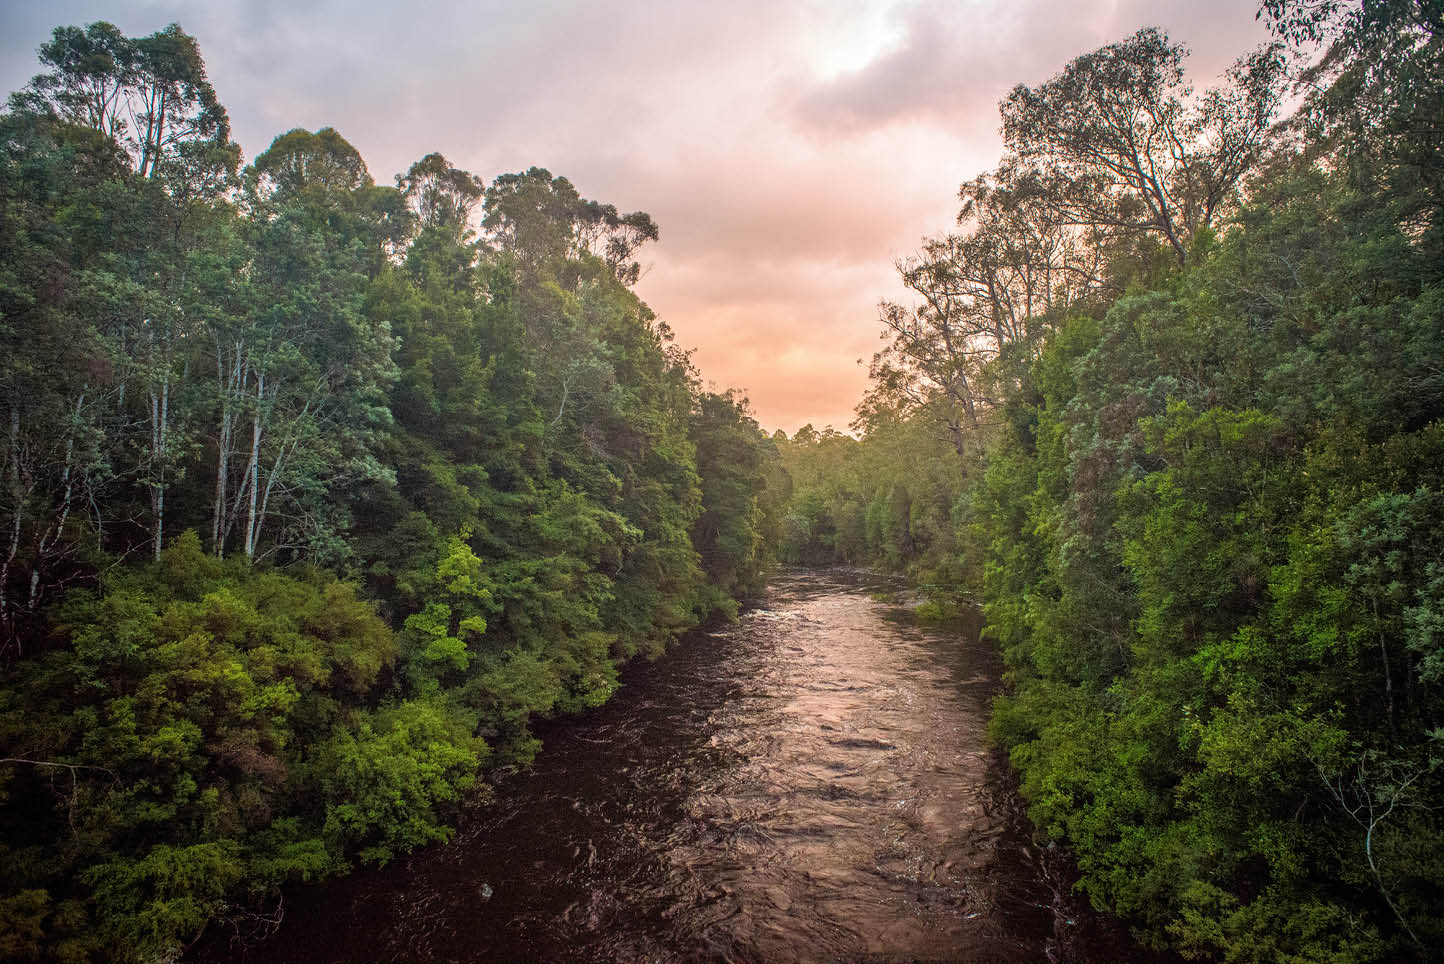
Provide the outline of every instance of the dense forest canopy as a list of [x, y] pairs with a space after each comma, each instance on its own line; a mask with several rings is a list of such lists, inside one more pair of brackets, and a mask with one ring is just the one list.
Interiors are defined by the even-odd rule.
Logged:
[[897, 265], [911, 301], [881, 305], [883, 347], [872, 362], [873, 388], [857, 412], [860, 438], [809, 428], [777, 443], [793, 487], [783, 524], [783, 556], [798, 563], [874, 563], [908, 569], [929, 597], [921, 614], [941, 619], [978, 605], [1005, 656], [1007, 692], [997, 705], [992, 731], [1016, 768], [1035, 828], [1076, 855], [1080, 889], [1096, 907], [1126, 916], [1146, 941], [1201, 960], [1329, 962], [1437, 960], [1444, 932], [1444, 258], [1444, 8], [1432, 0], [1267, 1], [1261, 11], [1277, 41], [1240, 59], [1218, 87], [1198, 91], [1186, 77], [1183, 47], [1152, 28], [1077, 58], [1038, 87], [1018, 86], [1001, 104], [1005, 152], [997, 167], [961, 185], [958, 228]]
[[281, 882], [315, 879], [446, 836], [458, 809], [486, 801], [485, 774], [525, 764], [537, 749], [528, 721], [604, 702], [628, 657], [656, 654], [680, 633], [758, 591], [774, 507], [764, 474], [775, 453], [738, 395], [708, 392], [670, 332], [633, 293], [639, 246], [659, 237], [651, 217], [585, 198], [567, 179], [538, 168], [485, 181], [430, 153], [385, 186], [338, 130], [289, 130], [245, 166], [195, 41], [177, 26], [140, 38], [101, 23], [58, 29], [39, 52], [43, 70], [0, 114], [0, 421], [0, 639], [5, 684], [0, 689], [0, 958], [168, 957], [216, 918], [263, 923]]

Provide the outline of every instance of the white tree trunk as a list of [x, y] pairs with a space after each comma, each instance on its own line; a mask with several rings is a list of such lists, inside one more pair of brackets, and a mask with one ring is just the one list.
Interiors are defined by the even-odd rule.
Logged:
[[248, 560], [254, 559], [258, 533], [257, 524], [258, 518], [259, 458], [262, 430], [262, 410], [264, 403], [265, 373], [258, 370], [256, 388], [256, 409], [253, 415], [252, 443], [249, 461], [248, 474], [250, 482], [247, 524], [244, 546], [245, 555]]
[[153, 479], [151, 483], [153, 559], [159, 561], [163, 547], [163, 532], [166, 490], [167, 486], [165, 476], [167, 464], [170, 373], [168, 369], [163, 376], [159, 395], [152, 386], [150, 400], [152, 427], [152, 471]]

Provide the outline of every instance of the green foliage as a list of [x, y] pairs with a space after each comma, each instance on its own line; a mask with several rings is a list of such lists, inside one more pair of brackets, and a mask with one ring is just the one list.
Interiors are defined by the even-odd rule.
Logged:
[[45, 70], [0, 115], [0, 423], [0, 821], [0, 946], [5, 959], [169, 959], [215, 917], [255, 911], [288, 881], [313, 880], [444, 838], [459, 807], [487, 800], [487, 772], [526, 764], [537, 751], [533, 719], [598, 706], [619, 688], [619, 665], [636, 654], [653, 655], [712, 613], [732, 615], [760, 587], [782, 499], [768, 490], [777, 455], [735, 395], [703, 392], [685, 353], [635, 293], [637, 247], [659, 236], [651, 217], [584, 198], [569, 181], [536, 168], [484, 182], [430, 153], [389, 186], [375, 184], [360, 153], [334, 128], [289, 130], [244, 169], [194, 40], [176, 27], [138, 39], [100, 23], [58, 30], [40, 52]]
[[486, 617], [492, 597], [482, 563], [469, 546], [459, 538], [452, 538], [445, 548], [445, 554], [436, 566], [434, 586], [428, 595], [433, 601], [406, 619], [401, 635], [409, 679], [413, 689], [418, 692], [433, 691], [450, 674], [454, 679], [468, 669], [473, 655], [468, 649], [478, 645], [487, 627]]
[[488, 747], [472, 735], [473, 719], [434, 699], [402, 702], [373, 713], [357, 713], [324, 744], [318, 747], [306, 764], [327, 802], [322, 834], [333, 851], [341, 852], [358, 843], [368, 843], [358, 854], [364, 862], [386, 863], [397, 851], [450, 838], [437, 805], [455, 803], [473, 782]]
[[774, 440], [780, 455], [779, 468], [786, 474], [773, 488], [786, 495], [776, 539], [781, 557], [790, 563], [815, 566], [868, 565], [908, 574], [925, 598], [914, 614], [921, 620], [942, 623], [955, 621], [974, 607], [979, 586], [976, 574], [961, 562], [958, 521], [959, 501], [966, 494], [965, 459], [954, 450], [939, 448], [926, 418], [901, 419], [873, 412], [866, 434], [860, 440], [828, 428], [819, 433], [808, 424], [789, 439], [784, 436]]
[[[1432, 721], [1441, 708], [1434, 616], [1440, 543], [1441, 401], [1428, 372], [1441, 356], [1435, 306], [1439, 282], [1386, 219], [1341, 219], [1360, 202], [1308, 174], [1292, 186], [1271, 186], [1267, 207], [1248, 207], [1205, 259], [1156, 290], [1117, 300], [1103, 319], [1070, 321], [1051, 341], [1027, 378], [1042, 390], [995, 444], [981, 486], [968, 505], [972, 538], [990, 541], [984, 564], [985, 611], [1009, 663], [1010, 692], [998, 705], [993, 734], [1009, 750], [1040, 833], [1066, 840], [1078, 855], [1082, 888], [1097, 905], [1132, 917], [1147, 938], [1196, 958], [1247, 961], [1363, 961], [1419, 957], [1444, 925], [1436, 910], [1444, 885], [1437, 827], [1427, 815], [1440, 797]], [[1406, 393], [1386, 370], [1420, 373]], [[1437, 323], [1412, 327], [1407, 319], [1422, 311]]]
[[122, 952], [137, 958], [146, 953], [164, 952], [181, 935], [196, 934], [220, 908], [227, 891], [236, 884], [244, 871], [239, 844], [230, 840], [218, 840], [186, 846], [156, 845], [138, 860], [126, 856], [93, 866], [82, 877], [89, 887], [101, 921], [99, 937], [103, 946], [126, 949]]
[[764, 469], [777, 455], [775, 443], [764, 435], [747, 410], [747, 401], [728, 394], [702, 393], [691, 424], [690, 437], [696, 449], [701, 486], [702, 511], [692, 526], [692, 543], [696, 546], [706, 578], [709, 607], [735, 614], [735, 601], [759, 594], [774, 535], [767, 507], [779, 503], [778, 494], [769, 491]]
[[[54, 629], [74, 644], [11, 668], [0, 723], [12, 763], [5, 766], [5, 805], [10, 815], [27, 814], [33, 831], [28, 843], [9, 842], [3, 854], [10, 880], [25, 894], [49, 894], [57, 903], [77, 886], [88, 904], [77, 922], [32, 895], [27, 905], [47, 915], [33, 920], [51, 942], [73, 940], [93, 949], [110, 945], [137, 959], [164, 952], [200, 929], [243, 884], [263, 890], [293, 876], [314, 877], [335, 870], [345, 853], [341, 845], [317, 849], [305, 842], [322, 828], [281, 815], [303, 801], [311, 808], [343, 791], [307, 776], [309, 755], [352, 720], [341, 707], [367, 697], [397, 658], [396, 638], [354, 588], [323, 572], [262, 572], [206, 555], [194, 533], [187, 532], [146, 569], [117, 571], [100, 593], [75, 592], [54, 613]], [[46, 834], [67, 827], [68, 845], [45, 847]]]
[[1345, 962], [1435, 960], [1444, 928], [1443, 810], [1444, 616], [1444, 260], [1440, 254], [1439, 91], [1444, 90], [1438, 5], [1409, 1], [1356, 4], [1279, 2], [1262, 9], [1282, 39], [1324, 48], [1299, 76], [1308, 92], [1287, 144], [1267, 132], [1286, 63], [1277, 44], [1240, 59], [1223, 86], [1195, 98], [1182, 72], [1183, 49], [1152, 28], [1078, 58], [1040, 87], [1017, 87], [1002, 106], [1007, 153], [997, 170], [961, 186], [960, 232], [929, 240], [899, 271], [919, 306], [883, 305], [873, 388], [859, 408], [860, 441], [808, 428], [780, 447], [794, 487], [781, 541], [787, 558], [805, 564], [865, 561], [909, 570], [929, 596], [918, 612], [928, 618], [977, 601], [1007, 666], [991, 732], [1012, 760], [1038, 834], [1065, 843], [1078, 860], [1078, 889], [1097, 907], [1125, 916], [1145, 941], [1197, 960]]

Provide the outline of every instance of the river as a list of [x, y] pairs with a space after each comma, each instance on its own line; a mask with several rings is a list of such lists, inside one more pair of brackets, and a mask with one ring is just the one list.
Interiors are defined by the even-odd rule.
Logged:
[[1053, 857], [1031, 844], [1005, 768], [984, 738], [998, 671], [997, 656], [973, 634], [922, 629], [880, 598], [898, 585], [862, 572], [830, 570], [779, 573], [761, 604], [731, 626], [693, 634], [655, 663], [628, 667], [622, 690], [604, 708], [544, 729], [545, 748], [532, 771], [501, 782], [495, 804], [469, 816], [451, 843], [286, 896], [279, 932], [261, 942], [212, 934], [201, 950], [202, 959], [262, 962], [649, 961], [1113, 961], [1133, 958], [1094, 923], [1082, 926]]

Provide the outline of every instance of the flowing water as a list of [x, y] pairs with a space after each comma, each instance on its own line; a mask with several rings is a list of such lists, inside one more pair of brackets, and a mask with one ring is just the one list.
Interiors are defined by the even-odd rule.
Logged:
[[761, 605], [721, 631], [695, 634], [654, 664], [631, 667], [612, 702], [588, 716], [552, 725], [534, 771], [503, 782], [495, 803], [466, 821], [452, 843], [288, 897], [278, 934], [258, 942], [211, 935], [202, 957], [254, 961], [1069, 961], [1126, 959], [1113, 944], [1086, 952], [1051, 858], [1030, 844], [1005, 769], [984, 742], [998, 666], [995, 655], [973, 635], [920, 629], [874, 594], [892, 586], [862, 572], [783, 572]]

